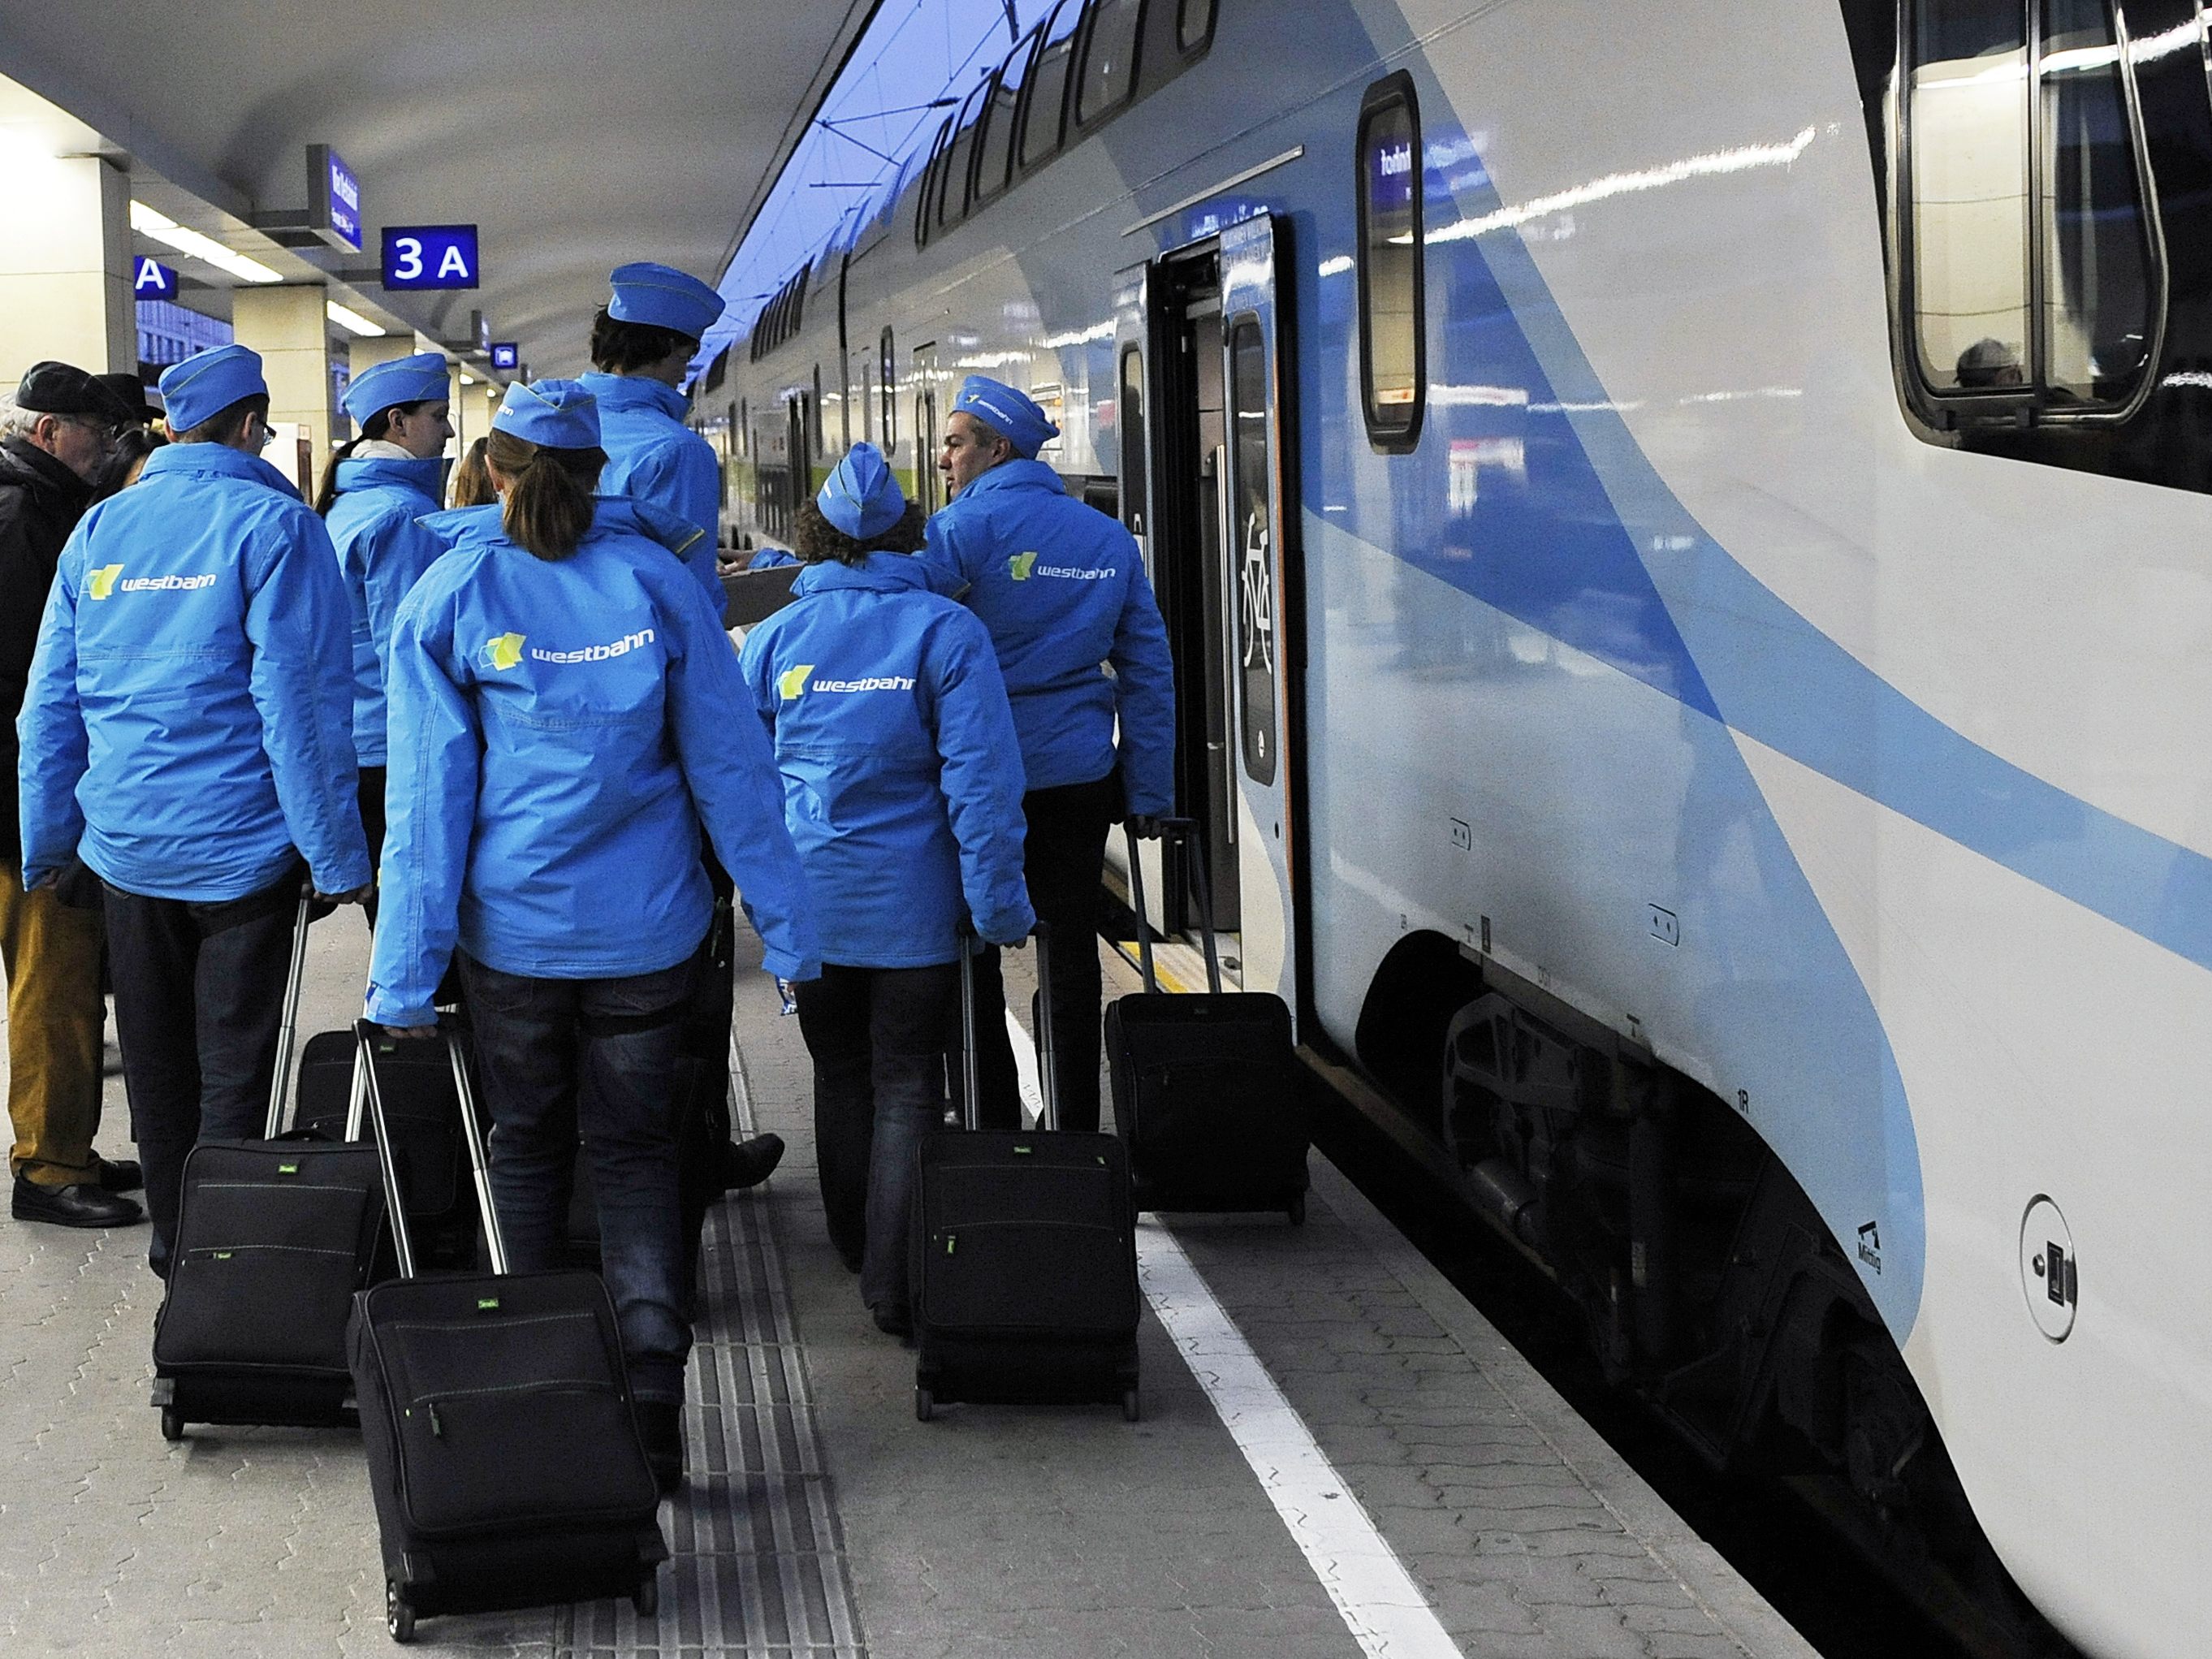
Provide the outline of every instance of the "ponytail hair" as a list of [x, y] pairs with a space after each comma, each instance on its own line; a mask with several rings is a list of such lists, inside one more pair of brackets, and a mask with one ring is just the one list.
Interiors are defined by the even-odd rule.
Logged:
[[502, 526], [508, 538], [541, 560], [557, 561], [571, 556], [592, 523], [595, 489], [608, 458], [602, 448], [560, 448], [541, 446], [495, 428], [487, 435], [485, 458], [489, 466], [509, 481], [503, 498]]
[[396, 411], [411, 415], [435, 399], [424, 399], [395, 404], [376, 412], [365, 422], [355, 438], [334, 449], [325, 465], [313, 506], [317, 514], [326, 518], [340, 493], [336, 483], [339, 464], [350, 457], [362, 441], [386, 440], [390, 428], [390, 416]]

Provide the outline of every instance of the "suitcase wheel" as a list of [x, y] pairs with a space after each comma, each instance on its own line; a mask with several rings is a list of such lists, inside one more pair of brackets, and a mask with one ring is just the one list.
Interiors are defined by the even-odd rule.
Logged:
[[415, 1632], [415, 1610], [395, 1580], [386, 1579], [386, 1624], [388, 1632], [394, 1642], [402, 1644], [412, 1642]]
[[934, 1414], [934, 1402], [931, 1389], [925, 1386], [917, 1385], [915, 1389], [915, 1409], [917, 1420], [925, 1423], [932, 1421]]
[[1306, 1218], [1306, 1194], [1300, 1193], [1291, 1200], [1285, 1209], [1286, 1220], [1291, 1226], [1303, 1226]]
[[1125, 1421], [1133, 1424], [1139, 1422], [1141, 1415], [1139, 1395], [1137, 1389], [1133, 1387], [1124, 1390], [1121, 1396], [1121, 1403]]
[[657, 1574], [645, 1577], [641, 1581], [631, 1597], [635, 1612], [638, 1617], [644, 1619], [656, 1619], [659, 1603]]
[[164, 1407], [161, 1413], [161, 1431], [165, 1441], [172, 1443], [181, 1442], [185, 1437], [185, 1420], [180, 1412], [173, 1407]]

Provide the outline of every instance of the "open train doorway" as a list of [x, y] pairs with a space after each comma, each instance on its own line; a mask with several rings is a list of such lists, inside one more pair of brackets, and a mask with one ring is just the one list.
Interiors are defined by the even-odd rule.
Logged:
[[[1283, 617], [1285, 513], [1293, 499], [1285, 484], [1276, 222], [1261, 215], [1123, 275], [1117, 287], [1117, 404], [1122, 518], [1140, 543], [1167, 627], [1177, 677], [1177, 808], [1199, 823], [1228, 978], [1248, 989], [1277, 991], [1297, 1007], [1291, 878], [1291, 768], [1283, 749], [1287, 708]], [[1170, 864], [1158, 874], [1154, 915], [1170, 932], [1190, 933], [1196, 918], [1181, 899], [1190, 873]]]

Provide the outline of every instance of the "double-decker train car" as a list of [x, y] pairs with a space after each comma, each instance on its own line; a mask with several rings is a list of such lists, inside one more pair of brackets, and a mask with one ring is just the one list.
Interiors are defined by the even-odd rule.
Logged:
[[926, 506], [942, 502], [932, 462], [953, 389], [978, 370], [1029, 388], [1063, 428], [1042, 457], [1142, 543], [1177, 653], [1182, 808], [1198, 819], [1238, 980], [1291, 1001], [1303, 1041], [1574, 1299], [1610, 1372], [1717, 1462], [1752, 1462], [1830, 1498], [1868, 1545], [1952, 1581], [2024, 1632], [2016, 1593], [2091, 1653], [2166, 1659], [2205, 1644], [2212, 1451], [2212, 1117], [2203, 1056], [2212, 1011], [2212, 125], [2205, 21], [2195, 0], [1692, 0], [1658, 8], [1577, 0], [1067, 0], [973, 90], [867, 222], [817, 252], [705, 378], [700, 411], [727, 449], [732, 518], [770, 540], [849, 441], [878, 442]]

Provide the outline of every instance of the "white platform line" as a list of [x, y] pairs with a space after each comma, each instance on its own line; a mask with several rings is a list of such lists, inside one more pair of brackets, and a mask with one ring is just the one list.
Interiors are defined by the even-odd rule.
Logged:
[[[1139, 1226], [1137, 1245], [1140, 1284], [1152, 1308], [1367, 1659], [1463, 1659], [1463, 1656], [1391, 1547], [1167, 1228], [1150, 1219]], [[1025, 1077], [1034, 1078], [1036, 1055], [1028, 1032], [1010, 1012], [1009, 1036]]]

